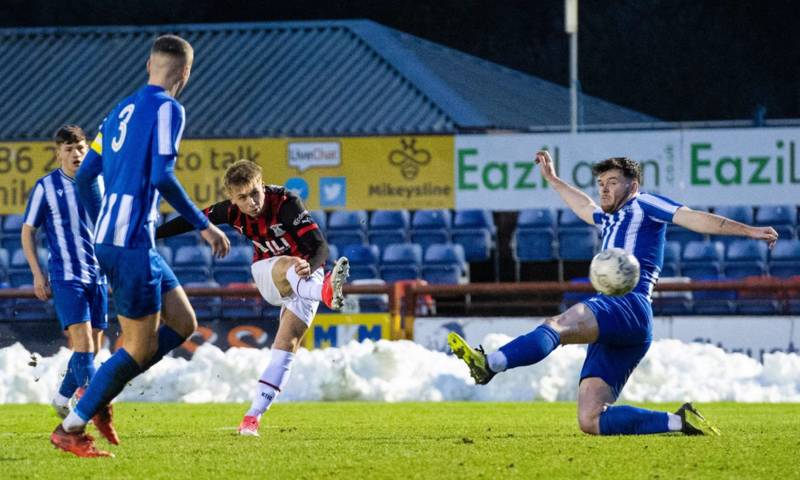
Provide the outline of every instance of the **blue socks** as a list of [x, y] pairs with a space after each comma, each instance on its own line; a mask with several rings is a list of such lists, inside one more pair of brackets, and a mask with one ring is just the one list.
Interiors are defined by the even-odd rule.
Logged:
[[600, 416], [599, 421], [600, 435], [635, 435], [664, 433], [669, 432], [668, 423], [668, 414], [665, 412], [660, 412], [642, 409], [630, 406], [609, 406]]
[[560, 336], [556, 331], [546, 324], [542, 324], [533, 331], [518, 337], [513, 340], [499, 349], [505, 356], [507, 360], [507, 364], [506, 368], [512, 368], [534, 364], [542, 360], [554, 350], [560, 343]]
[[59, 394], [67, 398], [71, 397], [79, 387], [83, 387], [88, 384], [95, 372], [94, 361], [94, 352], [73, 352], [68, 363], [67, 372], [59, 389]]
[[136, 362], [124, 348], [120, 348], [98, 369], [84, 395], [73, 411], [82, 419], [87, 422], [94, 416], [101, 407], [107, 404], [120, 393], [127, 383], [143, 371]]
[[154, 365], [164, 357], [167, 353], [180, 346], [187, 339], [180, 335], [174, 330], [165, 324], [159, 328], [157, 333], [158, 337], [158, 347], [156, 352], [151, 359], [142, 369], [144, 372]]

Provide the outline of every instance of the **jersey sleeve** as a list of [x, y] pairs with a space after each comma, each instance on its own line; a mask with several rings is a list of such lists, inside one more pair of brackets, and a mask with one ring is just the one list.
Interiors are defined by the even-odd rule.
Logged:
[[[190, 231], [194, 229], [193, 225], [187, 221], [184, 217], [179, 216], [163, 224], [156, 229], [156, 238], [163, 238], [178, 235]], [[229, 222], [228, 214], [231, 203], [229, 199], [210, 206], [203, 210], [203, 214], [208, 218], [210, 222], [216, 225]]]
[[202, 230], [208, 227], [209, 221], [193, 203], [175, 176], [174, 171], [179, 146], [185, 122], [184, 111], [183, 107], [172, 101], [166, 101], [158, 109], [155, 134], [152, 147], [153, 161], [151, 175], [151, 182], [168, 202], [179, 213], [196, 229]]
[[598, 208], [597, 208], [593, 211], [592, 215], [593, 221], [595, 225], [601, 225], [603, 221], [605, 215], [603, 211], [599, 206]]
[[324, 265], [329, 253], [329, 248], [318, 226], [297, 196], [292, 193], [287, 193], [287, 199], [281, 206], [278, 217], [286, 230], [294, 237], [302, 251], [309, 256], [308, 260], [312, 271]]
[[676, 211], [683, 205], [668, 198], [660, 195], [645, 193], [641, 193], [638, 198], [639, 203], [646, 215], [653, 220], [662, 223], [672, 223], [673, 217]]
[[29, 197], [23, 219], [24, 224], [28, 225], [35, 228], [39, 228], [43, 222], [47, 206], [44, 197], [44, 189], [41, 182], [37, 182]]

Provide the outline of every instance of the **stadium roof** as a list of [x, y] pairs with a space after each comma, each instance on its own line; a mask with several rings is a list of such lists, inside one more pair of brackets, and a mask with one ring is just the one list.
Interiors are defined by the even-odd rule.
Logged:
[[[92, 131], [114, 104], [146, 82], [145, 62], [152, 39], [162, 33], [176, 33], [188, 39], [195, 48], [196, 56], [192, 79], [181, 98], [188, 117], [186, 138], [296, 137], [476, 132], [499, 129], [517, 131], [568, 124], [568, 92], [566, 88], [365, 20], [228, 24], [165, 25], [138, 27], [88, 27], [0, 29], [0, 140], [48, 139], [62, 123], [77, 123]], [[654, 118], [590, 96], [582, 95], [582, 125], [651, 122]]]

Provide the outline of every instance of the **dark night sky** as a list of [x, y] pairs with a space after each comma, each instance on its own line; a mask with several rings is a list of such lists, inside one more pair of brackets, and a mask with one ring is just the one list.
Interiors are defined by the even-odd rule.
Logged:
[[[796, 32], [800, 23], [800, 5], [790, 0], [739, 1], [661, 0], [580, 0], [580, 80], [585, 92], [661, 118], [674, 121], [752, 118], [757, 105], [766, 106], [767, 118], [800, 118], [800, 36]], [[365, 18], [561, 84], [568, 83], [568, 39], [563, 30], [563, 0], [523, 0], [349, 1], [316, 2], [297, 0], [292, 2], [229, 0], [225, 1], [181, 0], [63, 0], [58, 2], [35, 0], [4, 0], [0, 6], [0, 25], [7, 27], [24, 26], [190, 23]]]

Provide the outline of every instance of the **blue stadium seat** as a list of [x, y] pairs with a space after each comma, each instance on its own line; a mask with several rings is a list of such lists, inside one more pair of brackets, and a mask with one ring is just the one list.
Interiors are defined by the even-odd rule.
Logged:
[[253, 255], [253, 251], [252, 247], [242, 246], [232, 246], [228, 255], [222, 258], [213, 257], [213, 262], [214, 266], [244, 266], [249, 272], [249, 267], [252, 261]]
[[232, 283], [249, 283], [253, 281], [251, 275], [251, 269], [246, 266], [215, 266], [212, 275], [214, 281], [221, 285], [226, 286]]
[[327, 217], [326, 213], [322, 210], [313, 210], [309, 212], [311, 216], [320, 229], [324, 232], [327, 230]]
[[525, 209], [520, 211], [517, 221], [517, 228], [548, 228], [552, 230], [556, 225], [554, 212], [548, 208], [535, 208], [531, 209]]
[[741, 239], [731, 242], [727, 247], [725, 257], [724, 273], [727, 278], [742, 278], [752, 276], [766, 275], [767, 270], [766, 265], [768, 248], [765, 242], [749, 239]]
[[5, 272], [10, 268], [10, 255], [8, 250], [0, 248], [0, 271]]
[[20, 288], [25, 285], [33, 285], [33, 278], [32, 274], [29, 269], [12, 269], [8, 271], [8, 282], [12, 288]]
[[584, 261], [592, 259], [598, 247], [598, 229], [584, 223], [585, 227], [560, 227], [558, 233], [558, 256], [560, 260], [575, 261]]
[[[262, 318], [262, 310], [266, 304], [260, 297], [244, 297], [224, 296], [221, 302], [221, 314], [223, 318], [235, 320], [249, 320]], [[228, 289], [234, 286], [229, 284]]]
[[374, 245], [348, 245], [343, 252], [343, 256], [348, 258], [350, 266], [350, 280], [374, 279], [378, 278], [378, 268], [380, 256], [378, 247]]
[[328, 232], [333, 231], [360, 231], [365, 232], [367, 228], [367, 213], [363, 210], [356, 210], [350, 211], [342, 210], [332, 211], [328, 219], [327, 226]]
[[783, 278], [788, 278], [796, 275], [800, 275], [800, 240], [778, 240], [770, 253], [769, 269], [770, 275]]
[[[568, 308], [593, 296], [595, 292], [569, 291], [565, 291], [563, 295], [561, 306], [560, 307], [562, 312], [568, 309]], [[570, 283], [585, 284], [591, 283], [588, 277], [577, 277], [570, 280]]]
[[435, 210], [419, 210], [414, 213], [411, 226], [413, 230], [439, 230], [443, 229], [448, 231], [451, 227], [451, 215], [449, 210], [443, 209], [439, 209]]
[[559, 217], [559, 227], [584, 227], [588, 224], [574, 213], [571, 209], [561, 209]]
[[432, 284], [457, 284], [462, 282], [466, 277], [468, 269], [467, 263], [464, 251], [461, 245], [457, 244], [432, 244], [425, 252], [422, 270], [422, 278], [426, 281]]
[[445, 209], [437, 210], [420, 210], [414, 213], [412, 220], [410, 236], [411, 242], [420, 244], [424, 250], [429, 246], [435, 243], [449, 243], [451, 240], [450, 231], [452, 221], [450, 211]]
[[198, 246], [186, 246], [180, 247], [174, 252], [173, 263], [174, 267], [210, 267], [212, 263], [212, 258], [211, 247], [204, 245], [200, 245]]
[[[219, 318], [221, 314], [220, 310], [222, 302], [220, 297], [208, 296], [190, 296], [189, 299], [198, 320], [211, 320]], [[215, 281], [206, 281], [204, 282], [191, 282], [182, 285], [187, 288], [217, 288], [221, 286]]]
[[11, 214], [5, 216], [2, 220], [2, 238], [0, 238], [0, 247], [10, 250], [21, 248], [21, 241], [20, 237], [21, 233], [21, 229], [24, 222], [24, 216], [17, 214]]
[[209, 270], [209, 268], [200, 266], [188, 266], [182, 267], [177, 265], [173, 267], [173, 271], [180, 283], [184, 284], [208, 281], [212, 279]]
[[190, 247], [204, 245], [204, 243], [200, 236], [198, 231], [192, 229], [192, 231], [169, 237], [163, 239], [163, 244], [170, 247], [174, 252], [181, 247], [189, 246]]
[[156, 249], [161, 256], [166, 262], [168, 265], [172, 265], [173, 253], [172, 249], [165, 245], [156, 245]]
[[724, 246], [721, 242], [699, 241], [691, 241], [686, 244], [682, 255], [681, 270], [682, 275], [695, 279], [704, 278], [716, 278], [722, 273], [721, 266], [724, 256]]
[[754, 216], [752, 207], [738, 205], [736, 206], [720, 206], [714, 208], [714, 213], [721, 216], [734, 220], [738, 222], [750, 225], [754, 223]]
[[370, 244], [377, 245], [382, 248], [393, 243], [403, 243], [408, 241], [408, 231], [410, 223], [410, 213], [406, 210], [378, 210], [373, 213], [370, 222], [370, 228], [368, 234], [368, 240]]
[[328, 244], [329, 252], [328, 257], [325, 263], [325, 271], [332, 269], [334, 263], [339, 257], [339, 252], [336, 246], [332, 244]]
[[514, 257], [517, 262], [529, 262], [550, 261], [554, 259], [553, 242], [554, 244], [555, 236], [553, 229], [549, 227], [518, 227], [514, 234], [512, 241], [513, 245], [512, 250]]
[[[37, 321], [52, 320], [56, 318], [55, 310], [52, 304], [52, 299], [45, 302], [35, 298], [18, 298], [14, 300], [13, 311], [13, 319], [16, 321]], [[28, 287], [33, 285], [24, 285]]]
[[452, 230], [488, 229], [493, 236], [496, 232], [496, 227], [495, 227], [491, 211], [482, 209], [468, 209], [464, 210], [457, 210], [453, 219]]
[[795, 238], [795, 231], [797, 224], [797, 208], [792, 205], [769, 205], [758, 207], [755, 216], [755, 224], [764, 226], [768, 225], [773, 227], [779, 233], [779, 238], [786, 239], [791, 239]]
[[[694, 300], [692, 310], [693, 314], [700, 315], [725, 315], [735, 313], [735, 306], [736, 292], [733, 290], [696, 290], [692, 292]], [[715, 276], [703, 276], [692, 279], [694, 280], [723, 280], [726, 278], [721, 275]]]
[[662, 277], [669, 277], [678, 276], [680, 273], [680, 267], [681, 245], [677, 242], [666, 242], [664, 248], [664, 256], [662, 269], [660, 275]]
[[704, 235], [670, 223], [667, 227], [666, 236], [666, 241], [673, 241], [677, 242], [681, 245], [682, 249], [685, 248], [688, 243], [694, 241], [703, 241], [707, 239]]
[[326, 235], [326, 239], [329, 244], [336, 245], [338, 249], [342, 250], [349, 245], [365, 245], [367, 241], [366, 233], [361, 230], [337, 230], [329, 229]]
[[380, 270], [380, 276], [388, 283], [395, 282], [400, 280], [415, 279], [419, 278], [422, 259], [422, 250], [419, 244], [404, 243], [388, 245], [384, 250], [382, 256]]
[[[452, 232], [452, 243], [462, 246], [465, 255], [468, 262], [482, 262], [490, 260], [494, 246], [494, 242], [492, 232], [487, 228], [470, 228], [456, 229], [454, 228]], [[435, 243], [426, 248], [426, 251], [431, 248]]]

